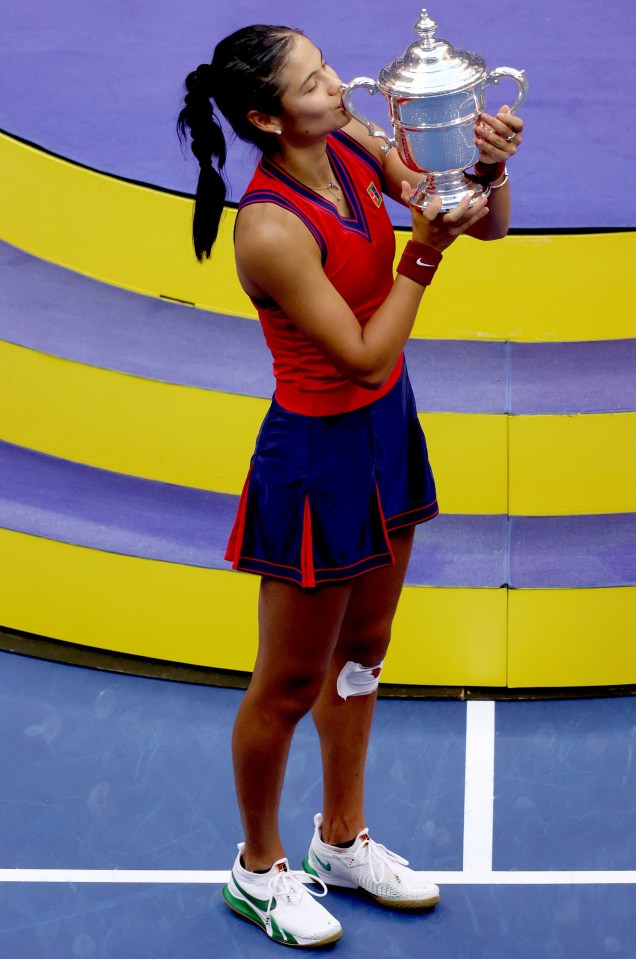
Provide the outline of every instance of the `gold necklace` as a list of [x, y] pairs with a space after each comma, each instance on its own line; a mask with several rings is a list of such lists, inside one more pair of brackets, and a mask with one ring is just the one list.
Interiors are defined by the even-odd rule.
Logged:
[[336, 179], [331, 163], [329, 163], [329, 183], [325, 186], [317, 186], [313, 189], [323, 193], [327, 189], [332, 195], [337, 204], [342, 200], [340, 185]]
[[340, 202], [342, 198], [341, 193], [341, 189], [338, 183], [334, 180], [330, 180], [328, 184], [324, 187], [318, 187], [312, 188], [316, 191], [320, 191], [322, 192], [327, 191], [331, 192], [336, 202]]
[[[315, 192], [322, 192], [329, 191], [332, 195], [335, 202], [341, 202], [343, 198], [342, 195], [342, 190], [339, 183], [336, 181], [330, 161], [329, 166], [330, 178], [326, 186], [322, 187], [317, 187], [311, 186], [304, 181], [297, 177], [295, 177], [298, 181], [308, 188]], [[278, 164], [284, 171], [285, 167], [281, 164]]]
[[331, 192], [336, 202], [341, 202], [342, 198], [341, 193], [341, 188], [335, 177], [330, 162], [329, 165], [330, 179], [325, 187], [311, 187], [315, 191], [322, 192], [327, 191]]

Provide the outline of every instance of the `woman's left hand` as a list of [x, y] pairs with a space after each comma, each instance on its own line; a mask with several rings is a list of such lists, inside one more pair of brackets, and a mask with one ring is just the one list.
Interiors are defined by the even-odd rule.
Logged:
[[523, 120], [515, 114], [510, 113], [509, 105], [503, 105], [498, 113], [494, 116], [484, 113], [480, 114], [474, 127], [475, 137], [475, 144], [479, 150], [479, 161], [485, 163], [507, 162], [517, 151], [522, 141]]

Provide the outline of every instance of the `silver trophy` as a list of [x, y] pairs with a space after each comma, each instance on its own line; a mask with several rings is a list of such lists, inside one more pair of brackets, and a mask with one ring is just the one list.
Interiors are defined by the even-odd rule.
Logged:
[[[382, 149], [385, 153], [395, 146], [407, 167], [424, 175], [409, 202], [424, 210], [435, 195], [441, 197], [443, 211], [452, 208], [466, 195], [475, 197], [490, 191], [465, 175], [478, 158], [473, 129], [478, 114], [485, 109], [483, 98], [486, 86], [498, 84], [502, 78], [510, 78], [518, 85], [519, 93], [510, 111], [515, 111], [525, 99], [528, 87], [524, 72], [510, 67], [500, 67], [488, 73], [485, 61], [479, 55], [453, 47], [447, 42], [434, 36], [437, 25], [424, 8], [414, 28], [420, 39], [409, 47], [402, 56], [383, 68], [377, 81], [366, 77], [356, 78], [346, 85], [343, 97], [344, 109], [366, 126], [372, 136], [386, 140]], [[352, 105], [352, 93], [359, 88], [365, 88], [371, 94], [382, 93], [388, 102], [394, 137], [390, 137], [357, 112]]]

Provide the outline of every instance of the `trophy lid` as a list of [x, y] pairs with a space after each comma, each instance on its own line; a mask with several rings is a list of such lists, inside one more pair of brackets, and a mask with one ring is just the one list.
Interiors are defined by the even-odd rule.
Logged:
[[486, 68], [485, 61], [479, 55], [453, 47], [447, 41], [433, 37], [438, 25], [424, 8], [414, 28], [421, 38], [410, 46], [403, 55], [382, 69], [379, 76], [379, 84], [384, 93], [411, 98], [452, 92], [471, 86], [484, 75]]

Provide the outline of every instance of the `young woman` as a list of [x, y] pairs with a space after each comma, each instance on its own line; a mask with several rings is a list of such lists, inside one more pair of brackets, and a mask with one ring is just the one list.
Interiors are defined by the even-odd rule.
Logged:
[[486, 240], [504, 237], [510, 221], [506, 163], [521, 142], [522, 121], [504, 107], [496, 116], [482, 115], [474, 131], [480, 154], [479, 175], [493, 187], [490, 196], [441, 214], [438, 200], [425, 212], [412, 208], [412, 237], [393, 277], [394, 233], [382, 202], [382, 192], [406, 204], [419, 175], [406, 169], [394, 149], [385, 157], [375, 139], [342, 108], [342, 84], [319, 50], [301, 32], [284, 27], [256, 25], [239, 30], [218, 44], [211, 64], [200, 66], [186, 78], [187, 96], [178, 123], [182, 137], [189, 129], [193, 151], [201, 165], [193, 227], [196, 254], [200, 260], [211, 254], [224, 199], [225, 142], [211, 105], [212, 99], [239, 137], [258, 146], [264, 155], [240, 204], [234, 237], [239, 280], [257, 309], [274, 362], [276, 392], [258, 438], [226, 555], [234, 567], [262, 576], [258, 611], [259, 647], [252, 679], [239, 710], [233, 734], [234, 771], [244, 836], [224, 897], [232, 909], [258, 923], [276, 942], [317, 947], [340, 938], [341, 926], [289, 869], [278, 830], [278, 810], [290, 743], [298, 720], [312, 709], [322, 749], [324, 799], [303, 869], [322, 887], [360, 887], [384, 905], [406, 908], [429, 907], [439, 899], [439, 890], [428, 878], [368, 836], [363, 802], [364, 770], [379, 677], [413, 541], [414, 525], [437, 515], [435, 488], [402, 353], [423, 294], [447, 248], [462, 232]]

